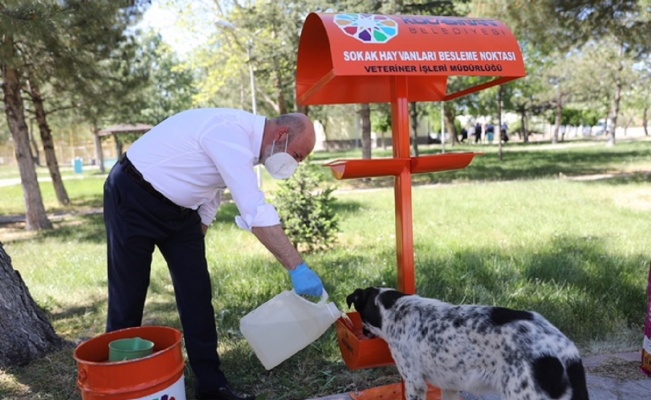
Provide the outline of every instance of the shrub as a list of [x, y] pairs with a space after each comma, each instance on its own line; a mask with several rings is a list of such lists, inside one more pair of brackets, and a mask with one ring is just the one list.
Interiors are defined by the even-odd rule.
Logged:
[[299, 166], [293, 177], [280, 183], [275, 195], [273, 202], [277, 208], [285, 231], [294, 246], [306, 252], [311, 252], [330, 248], [336, 241], [336, 236], [339, 231], [338, 219], [334, 211], [333, 206], [335, 199], [333, 195], [335, 188], [331, 186], [322, 187], [325, 178], [316, 171], [317, 166], [312, 165], [309, 158]]

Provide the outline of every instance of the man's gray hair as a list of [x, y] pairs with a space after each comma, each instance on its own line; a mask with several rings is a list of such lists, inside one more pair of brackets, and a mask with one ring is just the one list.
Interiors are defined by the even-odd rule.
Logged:
[[276, 118], [276, 121], [279, 126], [283, 126], [288, 127], [290, 131], [289, 136], [289, 140], [290, 142], [297, 136], [301, 134], [305, 131], [306, 127], [305, 123], [305, 119], [300, 117], [299, 114], [283, 114]]

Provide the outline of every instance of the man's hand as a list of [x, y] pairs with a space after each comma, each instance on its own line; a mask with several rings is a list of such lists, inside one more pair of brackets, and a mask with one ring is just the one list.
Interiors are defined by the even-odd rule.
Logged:
[[202, 224], [202, 232], [204, 236], [205, 236], [209, 227], [209, 226], [202, 223], [201, 226]]
[[309, 268], [305, 262], [303, 262], [294, 269], [289, 271], [290, 276], [296, 293], [300, 295], [307, 295], [316, 297], [320, 297], [322, 295], [324, 288], [321, 280], [316, 273]]

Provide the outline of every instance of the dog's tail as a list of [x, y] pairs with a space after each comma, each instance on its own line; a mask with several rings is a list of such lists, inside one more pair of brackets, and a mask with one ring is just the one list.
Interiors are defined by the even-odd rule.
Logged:
[[585, 374], [584, 367], [580, 359], [574, 359], [567, 362], [566, 369], [572, 391], [572, 396], [571, 400], [589, 400], [589, 398]]
[[571, 400], [589, 400], [585, 375], [584, 368], [580, 358], [568, 360], [564, 365], [557, 357], [551, 356], [543, 356], [533, 361], [533, 367], [534, 377], [541, 389], [547, 393], [550, 397], [556, 399], [561, 397], [568, 390], [568, 382], [572, 392]]

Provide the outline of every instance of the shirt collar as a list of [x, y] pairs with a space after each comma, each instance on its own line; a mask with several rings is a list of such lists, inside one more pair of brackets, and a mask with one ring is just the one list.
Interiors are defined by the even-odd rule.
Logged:
[[266, 121], [266, 117], [257, 115], [254, 116], [255, 119], [253, 124], [254, 126], [253, 139], [254, 146], [253, 150], [255, 155], [254, 162], [256, 165], [260, 163], [259, 157], [262, 145], [262, 143]]

